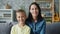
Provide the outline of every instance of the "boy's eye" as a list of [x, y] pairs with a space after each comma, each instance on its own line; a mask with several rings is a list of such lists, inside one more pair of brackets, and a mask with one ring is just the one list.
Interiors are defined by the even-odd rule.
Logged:
[[20, 17], [21, 16], [17, 17], [20, 18]]
[[20, 16], [17, 18], [24, 18], [24, 16]]

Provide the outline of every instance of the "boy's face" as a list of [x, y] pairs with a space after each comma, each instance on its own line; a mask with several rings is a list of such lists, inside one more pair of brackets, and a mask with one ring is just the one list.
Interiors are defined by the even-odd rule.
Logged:
[[17, 14], [16, 12], [16, 17], [18, 22], [21, 23], [25, 23], [26, 18], [26, 14], [23, 12], [18, 12]]

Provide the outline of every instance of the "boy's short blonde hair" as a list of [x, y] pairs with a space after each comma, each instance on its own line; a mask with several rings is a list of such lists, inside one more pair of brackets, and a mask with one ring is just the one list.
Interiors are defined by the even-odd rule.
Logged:
[[24, 13], [26, 12], [22, 9], [20, 9], [16, 10], [16, 14], [18, 12], [24, 12]]
[[17, 11], [16, 9], [16, 13], [23, 12], [24, 12], [26, 16], [26, 12], [22, 9], [18, 9]]

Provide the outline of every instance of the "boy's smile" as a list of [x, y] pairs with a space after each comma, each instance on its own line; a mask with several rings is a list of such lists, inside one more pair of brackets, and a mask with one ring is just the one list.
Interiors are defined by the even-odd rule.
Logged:
[[18, 12], [20, 13], [16, 13], [18, 22], [21, 24], [24, 24], [26, 19], [26, 16], [24, 12]]

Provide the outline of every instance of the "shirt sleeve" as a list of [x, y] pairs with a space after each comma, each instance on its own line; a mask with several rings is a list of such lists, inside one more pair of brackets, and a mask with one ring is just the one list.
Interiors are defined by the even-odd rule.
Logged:
[[26, 34], [30, 34], [31, 29], [29, 28], [26, 33]]
[[45, 34], [46, 30], [46, 22], [44, 20], [44, 24], [42, 29], [40, 33], [41, 34]]
[[13, 26], [11, 29], [11, 33], [9, 34], [15, 34], [15, 30]]

